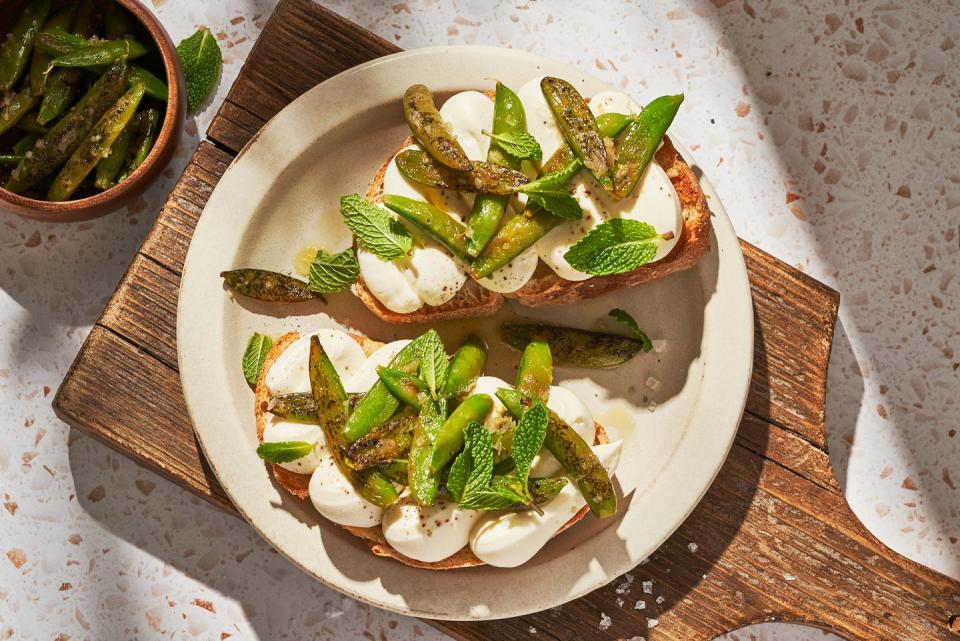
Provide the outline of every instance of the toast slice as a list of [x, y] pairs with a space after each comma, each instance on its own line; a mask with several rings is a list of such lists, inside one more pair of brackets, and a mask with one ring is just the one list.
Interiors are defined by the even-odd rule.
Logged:
[[[381, 526], [363, 527], [339, 526], [360, 538], [375, 555], [392, 558], [409, 566], [434, 570], [442, 570], [472, 567], [484, 564], [466, 546], [453, 555], [436, 562], [423, 562], [412, 559], [401, 554], [389, 545], [384, 536]], [[255, 388], [255, 405], [254, 409], [258, 442], [262, 442], [263, 434], [269, 415], [267, 408], [269, 404], [270, 394], [265, 382], [268, 370], [287, 347], [299, 338], [298, 332], [289, 332], [279, 337], [266, 357]], [[268, 464], [271, 472], [278, 485], [301, 500], [309, 500], [308, 488], [310, 476], [292, 472], [275, 464]], [[371, 354], [384, 344], [360, 335], [350, 334], [358, 342], [367, 356]], [[581, 520], [590, 509], [586, 505], [555, 533], [559, 534]], [[596, 424], [595, 444], [607, 443], [609, 439], [600, 424]]]

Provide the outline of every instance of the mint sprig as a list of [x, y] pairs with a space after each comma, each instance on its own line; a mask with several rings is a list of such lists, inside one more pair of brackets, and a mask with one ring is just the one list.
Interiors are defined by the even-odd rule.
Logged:
[[608, 315], [626, 326], [634, 337], [641, 341], [643, 352], [649, 352], [652, 348], [652, 342], [648, 336], [639, 326], [637, 322], [629, 313], [620, 308], [616, 308], [609, 311]]
[[538, 160], [542, 159], [542, 148], [534, 136], [526, 132], [505, 132], [500, 134], [496, 134], [483, 129], [481, 133], [489, 137], [504, 151], [508, 154], [520, 160]]
[[264, 460], [271, 463], [283, 463], [290, 462], [303, 457], [309, 454], [313, 451], [315, 444], [302, 441], [285, 441], [281, 442], [265, 442], [260, 444], [256, 451], [259, 457]]
[[308, 288], [312, 291], [324, 294], [334, 293], [344, 290], [356, 282], [359, 276], [359, 264], [352, 248], [349, 248], [336, 254], [329, 254], [323, 251], [318, 251], [314, 260], [310, 267]]
[[521, 490], [527, 501], [531, 500], [527, 485], [529, 473], [533, 460], [542, 446], [548, 425], [548, 413], [546, 407], [542, 402], [538, 402], [527, 410], [519, 420], [514, 432], [511, 455], [516, 466]]
[[251, 386], [256, 385], [264, 362], [268, 353], [273, 346], [273, 342], [272, 338], [255, 332], [249, 339], [242, 358], [242, 369], [245, 379]]
[[579, 220], [582, 216], [582, 210], [579, 203], [569, 192], [567, 188], [567, 183], [582, 167], [582, 163], [578, 160], [574, 160], [560, 170], [546, 174], [536, 180], [517, 187], [516, 192], [528, 194], [528, 204], [544, 210], [554, 215], [567, 220]]
[[605, 221], [591, 230], [564, 254], [566, 261], [575, 269], [593, 275], [608, 275], [629, 272], [651, 261], [656, 255], [658, 242], [674, 237], [672, 232], [658, 234], [653, 226], [640, 221], [619, 218]]
[[177, 53], [183, 69], [187, 93], [187, 111], [192, 114], [206, 99], [215, 87], [222, 67], [222, 54], [215, 37], [207, 27], [201, 27], [197, 32], [180, 42], [177, 47]]
[[412, 248], [412, 237], [409, 231], [402, 225], [385, 209], [367, 202], [360, 195], [352, 194], [341, 198], [340, 211], [347, 226], [355, 236], [359, 245], [384, 260], [394, 260], [405, 255]]
[[442, 386], [445, 379], [448, 365], [448, 360], [443, 342], [435, 330], [431, 330], [422, 336], [417, 348], [417, 352], [420, 363], [420, 376], [428, 386], [432, 397], [436, 398], [437, 390]]

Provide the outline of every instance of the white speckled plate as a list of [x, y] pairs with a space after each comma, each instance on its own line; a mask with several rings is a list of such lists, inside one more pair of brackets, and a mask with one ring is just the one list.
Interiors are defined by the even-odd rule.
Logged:
[[662, 352], [638, 356], [625, 366], [607, 372], [557, 367], [556, 379], [586, 400], [596, 418], [626, 444], [617, 477], [623, 493], [617, 517], [600, 521], [591, 517], [549, 543], [532, 561], [517, 569], [478, 568], [440, 572], [415, 569], [373, 555], [357, 539], [321, 518], [311, 507], [277, 489], [257, 454], [252, 395], [241, 374], [240, 357], [252, 331], [271, 333], [334, 326], [354, 328], [382, 341], [421, 333], [425, 327], [403, 328], [378, 322], [349, 292], [332, 296], [328, 305], [307, 304], [284, 310], [293, 314], [281, 318], [273, 307], [234, 300], [223, 291], [219, 271], [247, 265], [290, 272], [296, 251], [311, 243], [334, 251], [350, 245], [349, 235], [338, 216], [338, 199], [345, 193], [363, 193], [375, 170], [406, 134], [399, 100], [409, 83], [426, 83], [443, 99], [454, 91], [492, 88], [494, 77], [516, 88], [532, 77], [549, 74], [572, 80], [586, 95], [612, 88], [572, 67], [520, 51], [477, 47], [445, 47], [402, 52], [352, 69], [315, 87], [279, 113], [234, 161], [217, 186], [199, 222], [184, 267], [178, 313], [179, 369], [189, 412], [208, 462], [240, 512], [269, 542], [303, 570], [352, 597], [404, 614], [443, 619], [479, 619], [515, 616], [552, 607], [585, 594], [639, 564], [675, 530], [702, 497], [728, 454], [743, 410], [751, 374], [753, 334], [752, 307], [745, 266], [734, 231], [711, 185], [702, 180], [714, 215], [714, 246], [696, 268], [653, 284], [622, 291], [569, 308], [529, 309], [508, 305], [493, 319], [439, 324], [438, 328], [451, 350], [468, 331], [480, 331], [492, 345], [489, 372], [510, 380], [518, 356], [499, 345], [496, 327], [507, 317], [525, 316], [585, 327], [606, 327], [608, 309], [625, 307], [653, 337], [666, 342]]

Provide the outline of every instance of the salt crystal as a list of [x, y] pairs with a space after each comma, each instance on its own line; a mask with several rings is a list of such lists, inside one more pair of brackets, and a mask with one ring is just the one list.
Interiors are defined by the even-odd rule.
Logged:
[[645, 637], [639, 636], [635, 636], [631, 637], [625, 641], [646, 641]]
[[661, 383], [660, 380], [652, 376], [647, 378], [645, 383], [647, 387], [654, 391], [657, 390]]
[[656, 602], [658, 605], [663, 603], [665, 600], [663, 596], [659, 596], [656, 598]]
[[647, 406], [647, 411], [652, 413], [656, 410], [657, 406], [658, 405], [656, 401], [652, 400], [650, 400]]
[[698, 549], [698, 545], [694, 542], [689, 542], [691, 543], [688, 543], [687, 547], [691, 553], [695, 553]]
[[666, 348], [667, 344], [667, 340], [663, 339], [654, 339], [651, 341], [653, 350], [656, 353], [662, 353]]
[[653, 590], [653, 581], [643, 581], [642, 586], [643, 592], [647, 594], [652, 594]]
[[651, 629], [655, 628], [659, 623], [659, 619], [654, 619], [648, 618], [647, 621], [648, 628]]
[[537, 628], [533, 626], [529, 626], [528, 631], [531, 634], [536, 634], [537, 632]]
[[633, 609], [639, 610], [643, 610], [646, 608], [646, 604], [644, 600], [638, 600], [635, 605]]
[[641, 566], [646, 564], [649, 562], [649, 558], [646, 558], [642, 560], [638, 565], [642, 565]]
[[794, 575], [788, 573], [783, 575], [783, 578], [787, 581], [794, 581], [798, 578]]
[[616, 594], [626, 594], [629, 590], [629, 583], [622, 583], [615, 588]]
[[601, 612], [601, 617], [600, 622], [598, 627], [602, 632], [610, 628], [612, 624], [612, 619], [605, 613]]
[[624, 576], [628, 584], [632, 584], [634, 581], [634, 577], [631, 573], [626, 573]]
[[618, 607], [622, 607], [624, 604], [624, 599], [620, 597], [617, 597], [615, 601], [615, 602]]

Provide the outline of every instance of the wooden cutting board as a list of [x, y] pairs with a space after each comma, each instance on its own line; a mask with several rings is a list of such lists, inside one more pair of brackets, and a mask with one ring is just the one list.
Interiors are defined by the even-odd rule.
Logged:
[[[700, 641], [757, 621], [786, 620], [833, 628], [849, 639], [914, 640], [959, 639], [960, 622], [960, 583], [896, 555], [867, 532], [849, 509], [835, 479], [826, 449], [824, 414], [826, 372], [839, 299], [838, 293], [743, 241], [755, 308], [755, 364], [747, 408], [731, 455], [702, 503], [648, 562], [613, 583], [565, 606], [526, 617], [485, 622], [430, 622], [455, 637], [468, 640], [556, 639], [575, 640], [644, 637], [649, 640]], [[397, 47], [308, 0], [282, 0], [259, 38], [230, 93], [105, 310], [89, 336], [53, 401], [60, 418], [225, 510], [235, 511], [202, 457], [185, 410], [177, 367], [175, 324], [180, 271], [197, 219], [224, 170], [267, 120], [315, 84], [367, 60], [399, 51]], [[652, 594], [643, 590], [652, 581]]]

